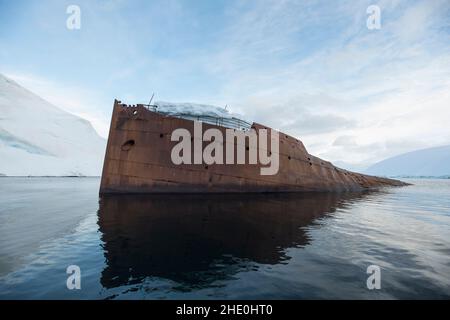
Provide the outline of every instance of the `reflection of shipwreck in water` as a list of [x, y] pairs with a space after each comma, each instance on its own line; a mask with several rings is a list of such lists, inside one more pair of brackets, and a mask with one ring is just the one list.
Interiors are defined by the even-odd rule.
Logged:
[[321, 218], [352, 201], [362, 197], [362, 194], [344, 193], [297, 193], [299, 194], [247, 195], [190, 195], [109, 195], [101, 198], [98, 222], [104, 244], [106, 266], [102, 273], [101, 282], [103, 286], [108, 288], [140, 282], [145, 278], [154, 276], [173, 280], [189, 286], [198, 286], [207, 285], [216, 280], [226, 278], [255, 263], [266, 264], [278, 264], [289, 259], [285, 252], [287, 248], [303, 246], [308, 244], [310, 240], [304, 228], [309, 225], [317, 218]]
[[[236, 158], [239, 151], [231, 153], [231, 150], [243, 150], [245, 160], [249, 158], [251, 153], [257, 152], [248, 141], [235, 143], [236, 138], [226, 139], [219, 143], [225, 150], [222, 158], [234, 159], [233, 164], [218, 164], [218, 162], [208, 165], [202, 162], [195, 164], [174, 164], [171, 158], [171, 152], [177, 143], [172, 141], [174, 129], [186, 129], [191, 137], [195, 137], [194, 120], [201, 121], [205, 130], [214, 129], [225, 137], [227, 129], [237, 133], [247, 131], [257, 132], [257, 140], [262, 140], [259, 130], [268, 130], [272, 138], [275, 131], [257, 123], [252, 124], [219, 112], [217, 116], [211, 116], [218, 108], [205, 115], [203, 111], [207, 106], [200, 106], [200, 112], [185, 113], [176, 105], [172, 105], [164, 111], [155, 107], [142, 105], [130, 106], [115, 101], [99, 193], [167, 193], [260, 192], [338, 191], [358, 191], [375, 187], [404, 185], [401, 181], [370, 176], [352, 172], [338, 168], [331, 163], [309, 154], [301, 141], [280, 132], [277, 141], [278, 150], [272, 150], [271, 143], [264, 152], [277, 158], [277, 172], [272, 175], [260, 175], [266, 167], [260, 164], [252, 164], [248, 161], [239, 165]], [[200, 145], [200, 152], [210, 143], [194, 138], [192, 143]], [[195, 155], [188, 155], [195, 160]]]

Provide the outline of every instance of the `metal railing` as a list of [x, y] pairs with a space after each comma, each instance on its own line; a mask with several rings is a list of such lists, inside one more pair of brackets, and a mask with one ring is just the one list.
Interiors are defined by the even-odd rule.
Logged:
[[158, 113], [175, 117], [194, 121], [198, 121], [214, 125], [235, 129], [247, 131], [251, 129], [252, 124], [244, 120], [237, 118], [233, 117], [229, 118], [222, 117], [218, 117], [206, 115], [199, 115], [184, 113], [174, 113], [158, 110], [158, 106], [154, 105], [142, 105], [150, 110]]

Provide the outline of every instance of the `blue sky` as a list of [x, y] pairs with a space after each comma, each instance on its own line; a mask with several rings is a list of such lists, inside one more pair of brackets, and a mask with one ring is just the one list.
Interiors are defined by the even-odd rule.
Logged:
[[[234, 1], [212, 0], [116, 1], [16, 1], [0, 0], [0, 71], [61, 108], [89, 119], [101, 135], [106, 136], [114, 97], [131, 104], [147, 102], [154, 91], [157, 100], [206, 103], [229, 107], [247, 118], [272, 126], [302, 139], [310, 152], [338, 163], [344, 162], [356, 167], [362, 167], [392, 155], [421, 148], [450, 144], [450, 3], [444, 0], [412, 1], [307, 1], [260, 0]], [[81, 8], [81, 30], [66, 29], [67, 5], [76, 4]], [[370, 30], [366, 27], [367, 7], [374, 4], [381, 8], [381, 30]]]

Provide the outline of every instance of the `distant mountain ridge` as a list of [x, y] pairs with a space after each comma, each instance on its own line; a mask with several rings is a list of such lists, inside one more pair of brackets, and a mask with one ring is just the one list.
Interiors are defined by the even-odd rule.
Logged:
[[373, 175], [387, 176], [418, 177], [446, 177], [450, 176], [450, 145], [429, 148], [406, 153], [384, 160], [373, 165], [368, 168], [365, 173]]
[[84, 119], [59, 109], [35, 94], [24, 88], [12, 80], [0, 74], [0, 176], [101, 176], [101, 171], [106, 141], [100, 137], [90, 123]]

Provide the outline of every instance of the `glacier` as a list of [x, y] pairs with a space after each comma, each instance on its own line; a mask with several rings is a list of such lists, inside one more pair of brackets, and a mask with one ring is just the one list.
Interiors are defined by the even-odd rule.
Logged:
[[100, 176], [101, 172], [106, 144], [106, 140], [99, 136], [88, 121], [65, 111], [53, 105], [0, 73], [0, 176]]

